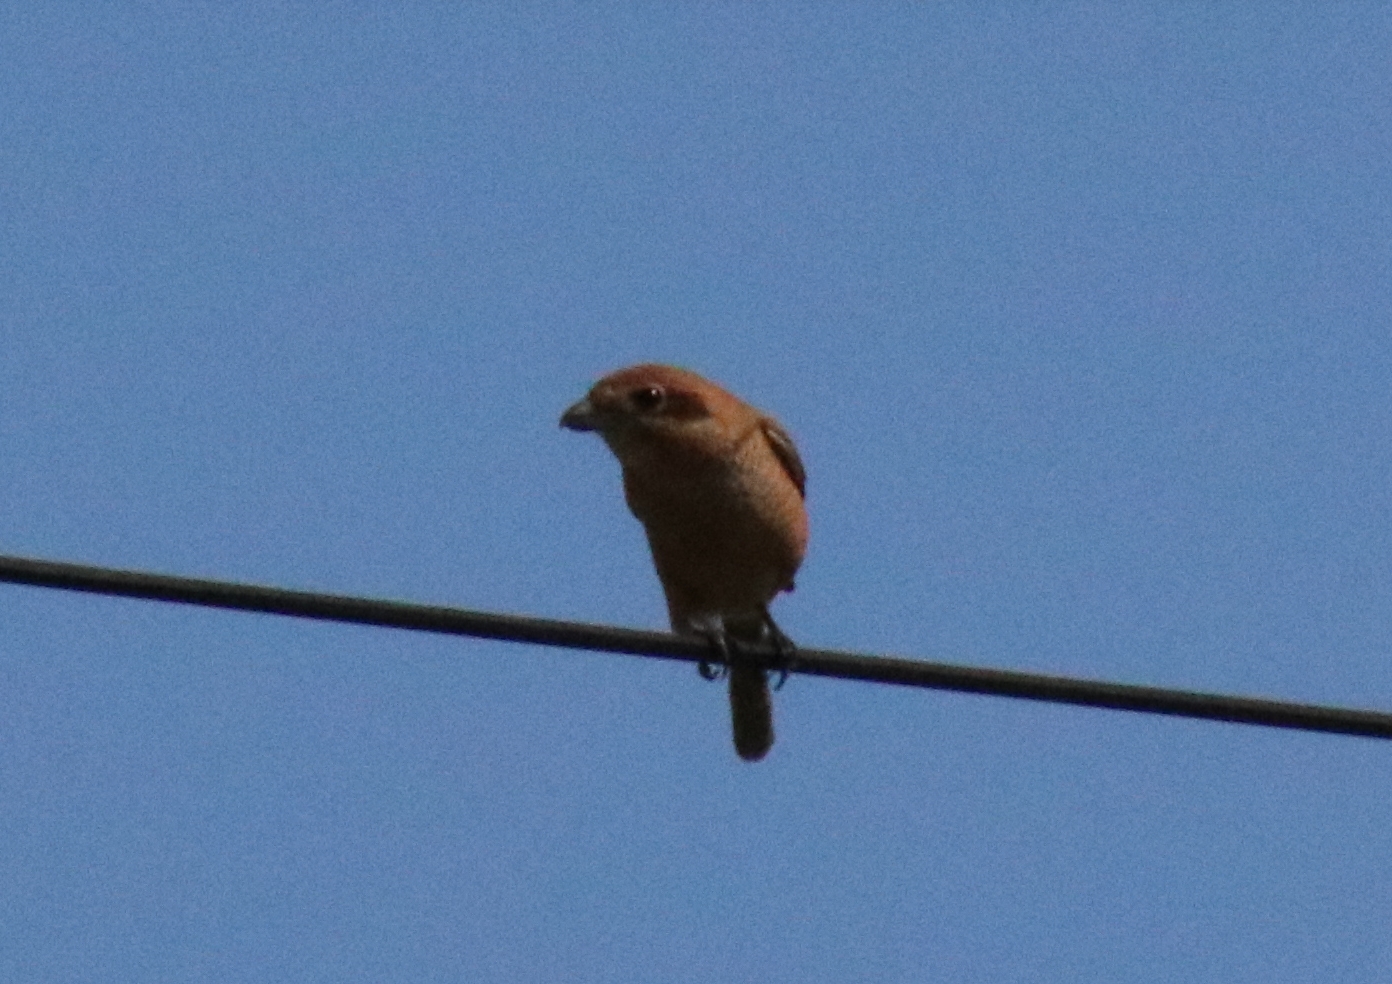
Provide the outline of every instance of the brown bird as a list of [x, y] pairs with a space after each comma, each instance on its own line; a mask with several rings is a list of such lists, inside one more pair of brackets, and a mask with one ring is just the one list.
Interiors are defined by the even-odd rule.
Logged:
[[714, 383], [688, 371], [666, 365], [647, 364], [621, 369], [603, 378], [560, 418], [563, 428], [598, 432], [620, 462], [628, 507], [643, 524], [666, 599], [673, 632], [706, 636], [728, 670], [734, 741], [739, 757], [753, 762], [763, 758], [773, 744], [771, 701], [765, 669], [768, 657], [754, 657], [747, 647], [771, 647], [777, 660], [785, 662], [793, 647], [769, 616], [768, 605], [780, 591], [791, 591], [808, 540], [804, 469], [793, 442], [778, 422]]

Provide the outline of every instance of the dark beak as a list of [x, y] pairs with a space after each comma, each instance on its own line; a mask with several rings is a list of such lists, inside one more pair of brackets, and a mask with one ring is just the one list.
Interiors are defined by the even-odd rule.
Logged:
[[577, 431], [592, 431], [596, 429], [595, 410], [589, 399], [585, 398], [579, 401], [567, 409], [560, 420], [560, 427]]

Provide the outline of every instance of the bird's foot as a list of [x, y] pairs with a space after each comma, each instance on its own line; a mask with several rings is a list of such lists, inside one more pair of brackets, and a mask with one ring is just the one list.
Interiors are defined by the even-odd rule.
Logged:
[[765, 612], [763, 637], [756, 643], [747, 643], [731, 635], [721, 623], [699, 627], [697, 631], [707, 639], [713, 652], [713, 659], [703, 659], [698, 662], [698, 671], [705, 680], [714, 681], [727, 677], [732, 662], [751, 663], [777, 674], [773, 689], [778, 690], [785, 684], [790, 673], [795, 667], [796, 645]]
[[780, 690], [786, 682], [790, 673], [795, 667], [797, 646], [770, 618], [766, 618], [767, 634], [773, 649], [773, 661], [770, 668], [778, 675], [773, 686], [774, 691]]
[[793, 664], [798, 653], [798, 646], [775, 625], [773, 630], [774, 658], [773, 672], [778, 675], [778, 679], [774, 683], [774, 690], [782, 690], [782, 685], [788, 681], [788, 673], [792, 672]]
[[712, 660], [703, 659], [698, 662], [698, 671], [702, 678], [708, 681], [715, 681], [727, 676], [731, 657], [731, 646], [736, 645], [722, 625], [716, 624], [699, 630], [706, 638], [710, 644], [716, 658]]

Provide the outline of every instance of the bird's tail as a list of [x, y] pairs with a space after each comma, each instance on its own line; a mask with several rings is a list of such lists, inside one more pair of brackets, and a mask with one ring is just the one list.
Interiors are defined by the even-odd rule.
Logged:
[[729, 695], [732, 718], [734, 745], [739, 756], [746, 761], [758, 761], [765, 757], [774, 743], [771, 696], [765, 672], [756, 666], [741, 665], [737, 660], [729, 669]]

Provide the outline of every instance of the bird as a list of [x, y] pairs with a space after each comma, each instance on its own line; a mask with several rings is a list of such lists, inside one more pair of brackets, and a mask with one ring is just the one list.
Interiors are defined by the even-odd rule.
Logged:
[[[768, 605], [780, 592], [792, 591], [809, 539], [805, 468], [792, 439], [778, 421], [697, 373], [669, 365], [649, 363], [622, 368], [603, 377], [560, 418], [562, 428], [598, 434], [620, 462], [626, 505], [644, 528], [674, 633], [706, 637], [727, 674], [735, 751], [745, 761], [763, 760], [774, 743], [772, 703], [765, 665], [786, 671], [794, 646], [771, 618]], [[708, 662], [701, 664], [702, 675], [714, 679]]]

